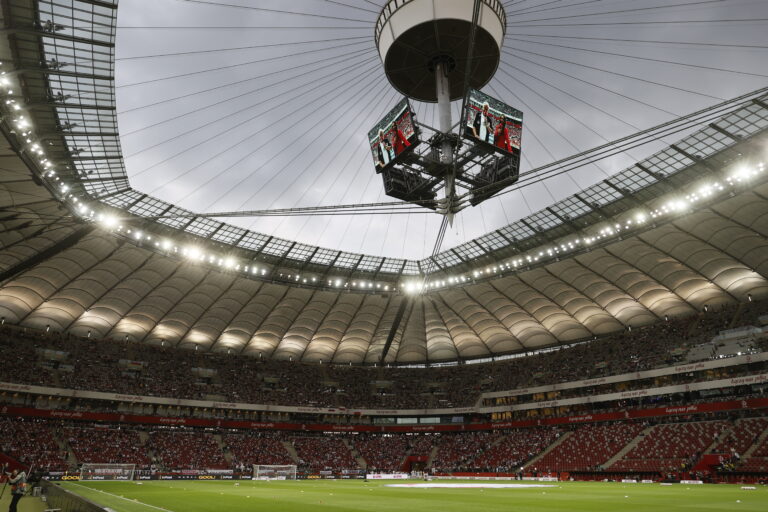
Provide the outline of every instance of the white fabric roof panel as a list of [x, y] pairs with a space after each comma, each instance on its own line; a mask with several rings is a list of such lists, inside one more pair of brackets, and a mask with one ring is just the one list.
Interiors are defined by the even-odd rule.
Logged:
[[595, 303], [570, 285], [566, 283], [545, 268], [539, 268], [520, 277], [530, 286], [540, 291], [593, 334], [602, 334], [613, 331], [619, 330], [623, 327], [617, 320]]
[[[411, 297], [385, 361], [411, 363], [483, 357], [578, 340], [621, 330], [628, 325], [637, 326], [727, 302], [768, 295], [768, 239], [768, 201], [757, 194], [768, 193], [768, 186], [762, 185], [713, 206], [599, 248], [512, 275]], [[81, 336], [110, 337], [208, 350], [241, 352], [258, 357], [359, 364], [378, 362], [403, 296], [346, 291], [324, 291], [257, 281], [154, 252], [94, 230], [45, 259], [22, 270], [0, 285], [0, 313], [6, 320], [33, 327], [65, 330]], [[77, 231], [70, 227], [59, 231], [54, 228], [20, 242], [11, 236], [0, 254], [7, 258], [6, 269], [25, 262], [12, 256], [14, 247], [34, 255], [57, 245]]]
[[431, 361], [456, 360], [458, 356], [458, 352], [454, 343], [446, 326], [437, 312], [435, 307], [432, 301], [424, 301], [425, 333], [428, 359]]
[[351, 322], [362, 304], [364, 296], [360, 294], [340, 294], [332, 307], [312, 337], [306, 349], [303, 360], [310, 362], [328, 362], [332, 360], [339, 344]]
[[289, 328], [312, 296], [312, 291], [301, 289], [281, 289], [275, 288], [275, 292], [279, 292], [284, 295], [264, 320], [260, 327], [253, 334], [245, 351], [268, 357], [272, 354]]
[[[388, 305], [376, 330], [366, 354], [364, 363], [377, 363], [380, 359], [390, 330], [395, 318], [400, 305], [404, 297], [399, 295], [391, 298]], [[403, 328], [407, 319], [408, 312], [406, 311], [404, 319], [394, 337], [391, 348], [386, 355], [385, 362], [393, 362], [396, 354]]]
[[251, 280], [238, 278], [233, 280], [230, 286], [209, 308], [203, 315], [199, 317], [181, 342], [181, 346], [212, 348], [219, 335], [234, 317], [257, 291], [261, 284]]
[[424, 314], [424, 304], [426, 300], [424, 297], [416, 297], [411, 300], [411, 311], [404, 328], [404, 332], [397, 351], [397, 362], [402, 363], [416, 363], [426, 361], [428, 355], [426, 339], [426, 332]]
[[[379, 362], [403, 296], [353, 290], [331, 291], [281, 283], [269, 283], [153, 251], [64, 215], [42, 187], [25, 184], [20, 177], [30, 175], [11, 171], [12, 183], [0, 176], [0, 200], [15, 204], [33, 199], [40, 207], [18, 209], [0, 220], [0, 272], [7, 276], [0, 284], [0, 315], [10, 322], [43, 329], [47, 327], [79, 335], [171, 344], [191, 349], [240, 352], [256, 357], [359, 364]], [[384, 360], [389, 363], [423, 363], [491, 356], [575, 341], [698, 311], [705, 306], [768, 296], [768, 184], [760, 184], [714, 204], [609, 243], [501, 277], [412, 296]]]
[[[127, 337], [128, 340], [154, 340], [157, 344], [161, 344], [165, 341], [162, 336], [174, 336], [176, 332], [158, 325], [168, 312], [202, 281], [208, 270], [188, 263], [183, 263], [177, 267], [172, 275], [160, 283], [129, 312], [113, 329], [110, 335], [117, 338]], [[153, 337], [147, 338], [152, 331]]]
[[147, 258], [135, 268], [132, 274], [119, 282], [76, 320], [69, 330], [75, 334], [87, 337], [88, 331], [92, 331], [93, 336], [97, 338], [106, 336], [129, 312], [137, 304], [142, 300], [160, 283], [170, 276], [178, 266], [178, 262], [143, 250]]
[[316, 292], [300, 312], [298, 316], [279, 343], [273, 355], [274, 359], [283, 360], [293, 359], [297, 361], [302, 359], [309, 344], [324, 319], [338, 298], [338, 294], [331, 292]]
[[348, 329], [344, 334], [336, 350], [333, 361], [335, 363], [362, 363], [378, 326], [391, 299], [385, 296], [369, 295], [364, 298], [361, 307], [352, 319]]
[[578, 261], [589, 268], [593, 269], [646, 308], [655, 314], [657, 318], [661, 318], [666, 314], [673, 316], [693, 313], [693, 309], [672, 291], [649, 275], [639, 269], [616, 257], [613, 253], [606, 249], [599, 249], [585, 255], [575, 257]]
[[69, 284], [62, 288], [28, 316], [26, 320], [30, 325], [50, 325], [53, 329], [61, 330], [69, 328], [73, 322], [79, 318], [96, 302], [124, 279], [150, 255], [133, 246], [124, 245]]
[[617, 320], [620, 324], [638, 326], [654, 322], [658, 319], [653, 313], [626, 292], [609, 281], [605, 277], [579, 262], [578, 258], [570, 258], [546, 267], [548, 271], [581, 292], [590, 299], [609, 315]]
[[[768, 241], [745, 225], [761, 226], [766, 221], [759, 202], [740, 209], [729, 202], [717, 206], [733, 211], [741, 220], [737, 223], [706, 210], [602, 248], [515, 275], [413, 298], [386, 360], [407, 363], [480, 357], [583, 339], [637, 325], [723, 303], [768, 294], [768, 284], [763, 275], [768, 269]], [[79, 335], [108, 336], [206, 349], [244, 351], [252, 355], [309, 361], [376, 362], [380, 357], [401, 297], [348, 292], [325, 292], [254, 281], [197, 266], [124, 243], [97, 231], [82, 238], [73, 246], [20, 273], [0, 286], [0, 310], [8, 320], [39, 328], [66, 330]]]

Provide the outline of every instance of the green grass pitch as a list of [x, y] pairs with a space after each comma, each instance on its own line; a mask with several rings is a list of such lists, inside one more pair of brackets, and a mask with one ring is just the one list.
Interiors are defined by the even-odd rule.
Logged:
[[678, 511], [768, 511], [768, 488], [758, 486], [757, 490], [742, 490], [740, 485], [676, 485], [604, 483], [552, 483], [555, 487], [518, 489], [450, 489], [390, 488], [386, 484], [399, 482], [366, 482], [357, 481], [242, 481], [238, 487], [231, 481], [149, 481], [138, 485], [133, 482], [109, 482], [61, 483], [63, 487], [101, 505], [119, 512], [216, 512], [226, 511], [305, 512], [311, 511], [378, 512], [465, 512], [469, 511], [540, 512], [582, 511], [586, 512], [625, 511], [669, 512]]

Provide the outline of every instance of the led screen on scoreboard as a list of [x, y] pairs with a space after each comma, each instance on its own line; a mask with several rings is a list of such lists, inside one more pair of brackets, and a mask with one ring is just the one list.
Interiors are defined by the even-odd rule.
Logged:
[[508, 155], [519, 155], [521, 147], [523, 113], [496, 99], [472, 88], [468, 94], [464, 116], [463, 128], [462, 133], [465, 138], [483, 143], [501, 153]]
[[390, 166], [407, 153], [418, 145], [418, 132], [413, 118], [413, 114], [407, 99], [403, 99], [369, 132], [368, 137], [374, 162], [378, 172]]

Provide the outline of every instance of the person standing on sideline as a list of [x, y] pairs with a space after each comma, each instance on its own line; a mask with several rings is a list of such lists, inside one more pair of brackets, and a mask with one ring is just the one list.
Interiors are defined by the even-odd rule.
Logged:
[[8, 483], [10, 484], [12, 497], [10, 503], [9, 512], [17, 512], [17, 505], [19, 501], [24, 495], [26, 491], [26, 472], [15, 469], [10, 473], [5, 473], [8, 477]]

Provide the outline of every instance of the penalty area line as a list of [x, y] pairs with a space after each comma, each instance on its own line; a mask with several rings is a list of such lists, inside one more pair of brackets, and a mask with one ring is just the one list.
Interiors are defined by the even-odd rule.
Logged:
[[157, 506], [152, 505], [133, 499], [127, 498], [108, 492], [98, 489], [96, 489], [72, 482], [68, 482], [72, 485], [112, 496], [113, 497], [137, 504], [164, 512], [174, 512], [174, 511]]

